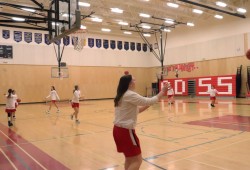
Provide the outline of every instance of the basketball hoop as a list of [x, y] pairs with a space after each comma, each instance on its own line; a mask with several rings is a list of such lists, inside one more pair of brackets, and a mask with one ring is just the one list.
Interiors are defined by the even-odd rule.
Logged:
[[85, 38], [86, 33], [86, 29], [80, 29], [71, 34], [72, 39], [73, 41], [74, 49], [80, 52], [83, 48], [86, 42], [86, 36]]

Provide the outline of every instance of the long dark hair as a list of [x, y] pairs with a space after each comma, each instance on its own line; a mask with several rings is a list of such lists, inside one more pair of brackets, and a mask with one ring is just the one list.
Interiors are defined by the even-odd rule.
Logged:
[[132, 75], [125, 75], [121, 77], [117, 88], [117, 92], [116, 96], [114, 100], [114, 105], [115, 107], [118, 106], [119, 102], [121, 98], [128, 89], [130, 83], [132, 79]]
[[52, 90], [55, 90], [55, 87], [53, 86], [51, 86]]
[[12, 89], [8, 89], [8, 96], [6, 97], [10, 98], [13, 91]]
[[75, 85], [74, 88], [73, 93], [77, 90], [79, 89], [78, 85]]

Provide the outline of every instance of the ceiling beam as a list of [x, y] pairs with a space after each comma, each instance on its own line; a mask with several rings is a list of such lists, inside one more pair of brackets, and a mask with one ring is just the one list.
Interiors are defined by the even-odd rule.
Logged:
[[12, 4], [3, 2], [0, 2], [0, 5], [5, 6], [7, 6], [12, 7], [17, 9], [26, 8], [32, 9], [40, 11], [44, 11], [48, 12], [49, 11], [55, 13], [55, 11], [46, 9], [44, 9], [33, 7], [21, 5]]
[[36, 1], [37, 0], [30, 0], [42, 9], [44, 8], [44, 6]]
[[26, 16], [24, 15], [15, 14], [0, 12], [0, 15], [5, 16], [14, 17], [18, 17], [27, 19], [36, 20], [49, 21], [53, 22], [68, 23], [68, 21], [62, 20], [51, 19], [44, 17], [45, 18], [39, 17]]
[[12, 25], [4, 24], [0, 24], [0, 26], [7, 27], [20, 28], [26, 29], [37, 30], [45, 31], [49, 31], [49, 29], [47, 28], [40, 28], [32, 27], [24, 26]]
[[241, 14], [236, 13], [223, 10], [217, 8], [202, 4], [188, 0], [177, 0], [185, 3], [187, 3], [197, 6], [201, 7], [215, 11], [227, 14], [238, 17], [242, 18], [246, 18], [246, 16]]

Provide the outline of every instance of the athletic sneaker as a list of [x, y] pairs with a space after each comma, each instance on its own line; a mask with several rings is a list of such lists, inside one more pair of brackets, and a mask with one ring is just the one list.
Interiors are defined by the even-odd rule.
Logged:
[[70, 115], [71, 120], [73, 120], [73, 115]]
[[48, 110], [47, 109], [46, 114], [49, 114], [51, 112]]
[[13, 126], [12, 122], [8, 121], [8, 126]]
[[58, 113], [61, 111], [58, 109], [57, 112]]
[[13, 117], [14, 121], [16, 118], [14, 115]]
[[76, 124], [80, 124], [80, 121], [78, 120], [75, 121]]

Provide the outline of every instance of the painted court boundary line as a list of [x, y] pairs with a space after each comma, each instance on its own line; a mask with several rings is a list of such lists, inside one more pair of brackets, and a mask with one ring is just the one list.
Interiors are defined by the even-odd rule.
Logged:
[[[1, 149], [5, 150], [6, 154], [5, 155], [11, 160], [15, 160], [15, 162], [14, 162], [17, 167], [17, 169], [21, 169], [21, 167], [28, 169], [37, 169], [37, 168], [45, 170], [50, 169], [70, 170], [66, 166], [61, 163], [43, 151], [41, 150], [30, 142], [24, 139], [19, 135], [14, 132], [11, 128], [8, 128], [1, 124], [0, 125], [0, 133], [2, 137], [1, 139], [6, 144], [2, 146], [1, 145]], [[18, 164], [20, 167], [17, 166]]]

